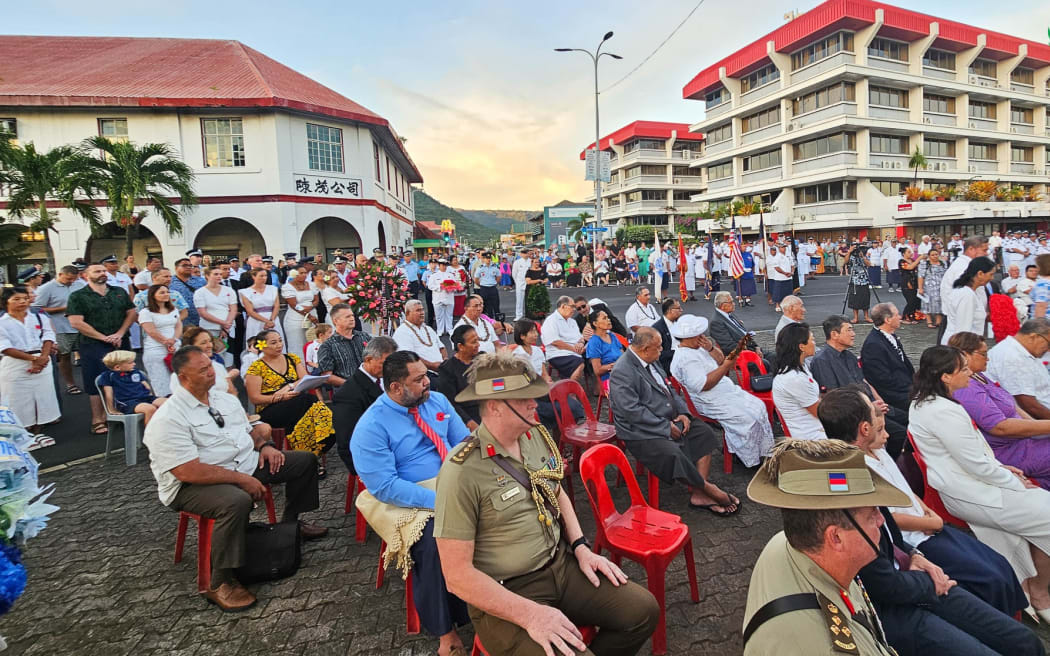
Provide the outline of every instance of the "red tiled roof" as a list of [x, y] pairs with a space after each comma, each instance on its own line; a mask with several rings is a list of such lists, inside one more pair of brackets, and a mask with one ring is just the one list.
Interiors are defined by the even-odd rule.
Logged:
[[[689, 125], [682, 123], [647, 121], [635, 121], [600, 139], [600, 143], [604, 144], [603, 149], [608, 149], [611, 143], [621, 144], [633, 138], [648, 138], [669, 139], [673, 131], [677, 131], [676, 140], [700, 142], [704, 140], [704, 134], [689, 132]], [[594, 142], [591, 142], [580, 155], [580, 159], [585, 160], [585, 151], [594, 147]]]
[[369, 124], [390, 150], [399, 152], [413, 182], [422, 182], [421, 175], [387, 120], [350, 99], [239, 42], [230, 40], [106, 37], [0, 36], [0, 106], [126, 107], [242, 107], [283, 108]]
[[767, 59], [766, 42], [773, 41], [776, 52], [789, 53], [803, 46], [812, 40], [840, 29], [856, 30], [875, 23], [875, 11], [882, 8], [885, 22], [879, 32], [888, 37], [910, 41], [917, 40], [929, 34], [929, 24], [936, 21], [939, 25], [939, 35], [934, 47], [956, 51], [977, 45], [978, 34], [988, 35], [984, 56], [1001, 59], [1018, 54], [1019, 45], [1025, 44], [1028, 48], [1027, 66], [1044, 66], [1050, 64], [1050, 46], [1040, 43], [995, 32], [869, 0], [829, 0], [699, 72], [683, 89], [683, 99], [699, 99], [720, 85], [719, 69], [724, 66], [728, 77], [737, 77], [749, 72]]

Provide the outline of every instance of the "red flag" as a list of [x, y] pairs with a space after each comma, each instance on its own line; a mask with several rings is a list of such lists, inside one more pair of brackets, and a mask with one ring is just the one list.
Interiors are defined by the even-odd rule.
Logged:
[[687, 273], [687, 264], [686, 253], [681, 234], [678, 235], [678, 248], [679, 262], [680, 280], [679, 284], [680, 298], [684, 303], [687, 299], [687, 294], [686, 281], [685, 277]]

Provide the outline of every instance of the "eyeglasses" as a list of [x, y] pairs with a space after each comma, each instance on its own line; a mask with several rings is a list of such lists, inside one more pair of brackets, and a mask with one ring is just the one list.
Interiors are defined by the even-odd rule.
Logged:
[[225, 422], [223, 416], [215, 409], [209, 406], [208, 412], [211, 417], [219, 428], [224, 428]]

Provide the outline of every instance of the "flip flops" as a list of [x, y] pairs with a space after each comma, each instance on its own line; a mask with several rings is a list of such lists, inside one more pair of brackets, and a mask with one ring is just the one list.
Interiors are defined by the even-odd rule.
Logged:
[[71, 384], [66, 386], [66, 392], [71, 395], [79, 395], [83, 393], [81, 389], [77, 385]]
[[[705, 510], [710, 513], [719, 517], [728, 517], [739, 512], [742, 504], [738, 498], [732, 494], [726, 493], [730, 501], [726, 503], [696, 504], [689, 502], [689, 507], [696, 510]], [[736, 509], [731, 511], [727, 510], [719, 511], [714, 508], [719, 507], [723, 508], [727, 505], [735, 505]]]
[[32, 439], [26, 450], [28, 451], [32, 451], [37, 449], [44, 448], [55, 445], [56, 443], [55, 439], [42, 433], [32, 434]]

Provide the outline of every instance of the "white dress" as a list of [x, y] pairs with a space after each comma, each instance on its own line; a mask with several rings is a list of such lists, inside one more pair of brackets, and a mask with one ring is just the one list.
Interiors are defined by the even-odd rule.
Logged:
[[[262, 316], [269, 316], [274, 306], [278, 304], [278, 288], [271, 285], [266, 285], [261, 293], [250, 287], [238, 291], [241, 298], [251, 303], [255, 312]], [[254, 337], [264, 330], [264, 323], [246, 314], [245, 329], [245, 336], [246, 340]], [[272, 329], [276, 330], [284, 337], [279, 314]]]
[[[30, 362], [12, 357], [3, 357], [0, 361], [0, 402], [10, 408], [23, 426], [37, 426], [57, 421], [61, 417], [50, 360], [38, 374], [29, 373]], [[49, 318], [44, 313], [36, 314], [28, 312], [23, 322], [9, 315], [0, 316], [0, 352], [12, 348], [26, 352], [42, 350], [43, 341], [56, 342]], [[93, 385], [94, 380], [87, 383]]]
[[671, 373], [687, 390], [698, 412], [719, 422], [725, 432], [725, 438], [731, 452], [737, 455], [748, 468], [759, 464], [761, 457], [767, 456], [774, 445], [774, 438], [764, 403], [732, 382], [729, 378], [724, 377], [711, 389], [702, 392], [708, 374], [718, 368], [717, 362], [704, 349], [690, 349], [679, 345], [672, 360]]
[[[282, 297], [286, 299], [289, 306], [283, 319], [285, 338], [285, 352], [302, 357], [304, 347], [306, 343], [306, 331], [313, 324], [306, 317], [293, 310], [292, 307], [304, 307], [311, 304], [316, 293], [311, 286], [301, 291], [286, 283], [282, 288]], [[316, 312], [312, 310], [308, 315], [316, 317]]]
[[[143, 364], [155, 395], [159, 397], [165, 397], [171, 394], [169, 383], [169, 371], [164, 361], [168, 353], [167, 347], [162, 343], [155, 340], [143, 329]], [[138, 324], [152, 323], [155, 330], [165, 337], [170, 338], [174, 337], [180, 313], [176, 310], [163, 314], [143, 310], [138, 313]], [[179, 346], [178, 340], [175, 347]]]
[[[229, 315], [231, 307], [235, 309], [237, 304], [236, 294], [230, 287], [220, 286], [217, 293], [212, 293], [206, 286], [195, 291], [193, 296], [194, 304], [198, 311], [204, 310], [217, 319], [222, 319]], [[210, 332], [214, 336], [218, 336], [221, 329], [221, 324], [212, 322], [203, 318], [203, 315], [199, 320], [199, 327]], [[227, 334], [230, 338], [234, 337], [236, 323], [234, 323]]]
[[819, 401], [819, 386], [812, 377], [807, 366], [803, 371], [794, 370], [775, 376], [772, 388], [774, 404], [793, 439], [827, 439], [821, 422], [806, 409]]
[[522, 345], [515, 345], [511, 352], [514, 357], [529, 362], [536, 374], [542, 376], [545, 362], [545, 354], [538, 344], [532, 346], [532, 353], [527, 353]]
[[332, 310], [333, 306], [345, 302], [349, 299], [349, 295], [341, 292], [337, 289], [330, 287], [326, 287], [320, 291], [321, 299], [327, 310], [326, 319], [326, 323], [334, 327], [332, 320]]

